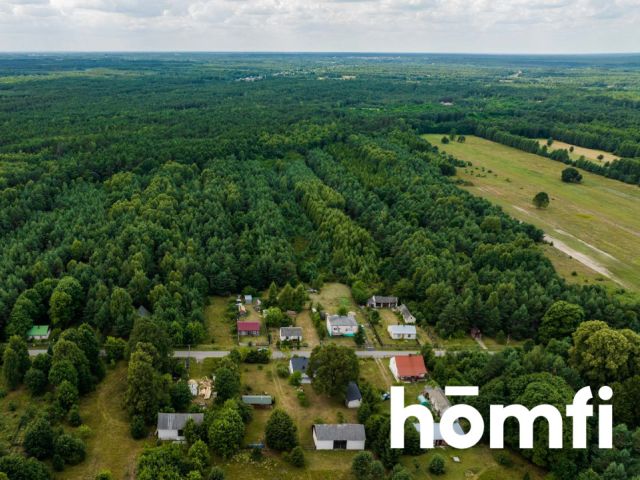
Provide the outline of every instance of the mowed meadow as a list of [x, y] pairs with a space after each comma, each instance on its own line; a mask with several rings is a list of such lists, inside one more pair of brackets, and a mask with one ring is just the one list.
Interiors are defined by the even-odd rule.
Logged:
[[[487, 199], [503, 207], [510, 215], [543, 229], [554, 245], [595, 271], [602, 278], [607, 277], [629, 290], [640, 291], [640, 286], [640, 189], [636, 186], [581, 171], [584, 181], [580, 184], [566, 184], [559, 179], [566, 165], [538, 155], [528, 153], [474, 136], [468, 136], [465, 143], [452, 142], [448, 144], [441, 144], [442, 134], [430, 134], [423, 137], [442, 150], [462, 160], [472, 162], [471, 166], [458, 169], [457, 177], [469, 183], [464, 187], [470, 192]], [[532, 203], [533, 196], [540, 191], [548, 192], [551, 201], [547, 209], [537, 209]]]

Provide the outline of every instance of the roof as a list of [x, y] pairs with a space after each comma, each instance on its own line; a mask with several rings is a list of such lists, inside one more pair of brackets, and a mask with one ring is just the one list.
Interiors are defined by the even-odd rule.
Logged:
[[391, 325], [388, 327], [388, 331], [395, 334], [411, 334], [416, 335], [416, 327], [412, 325]]
[[204, 419], [204, 414], [200, 413], [158, 413], [157, 422], [157, 430], [182, 430], [186, 424], [188, 419], [193, 419], [196, 424], [201, 424]]
[[398, 301], [398, 297], [392, 296], [383, 296], [375, 295], [371, 298], [373, 299], [375, 303], [397, 303]]
[[290, 363], [293, 371], [299, 371], [303, 373], [305, 373], [307, 369], [309, 359], [305, 357], [293, 357], [290, 359]]
[[357, 384], [355, 382], [351, 381], [350, 381], [347, 386], [346, 392], [345, 396], [347, 401], [361, 400], [362, 396]]
[[247, 404], [256, 405], [271, 405], [273, 402], [271, 395], [242, 395], [242, 401]]
[[424, 375], [428, 372], [427, 371], [422, 355], [410, 355], [406, 356], [397, 356], [393, 357], [395, 360], [399, 377], [412, 377]]
[[327, 320], [331, 326], [348, 326], [357, 327], [358, 325], [357, 320], [353, 316], [327, 315]]
[[300, 327], [281, 327], [280, 330], [280, 336], [291, 337], [302, 337], [303, 329]]
[[30, 336], [45, 336], [50, 331], [50, 327], [47, 325], [34, 325], [28, 330], [27, 335]]
[[[439, 423], [434, 423], [434, 432], [433, 441], [440, 441], [444, 440], [443, 436], [441, 432]], [[455, 433], [461, 436], [465, 434], [462, 428], [458, 422], [454, 422], [453, 429]], [[420, 432], [420, 423], [414, 423], [414, 427], [419, 434]]]
[[337, 440], [346, 441], [362, 441], [366, 440], [366, 437], [364, 425], [360, 424], [314, 424], [313, 427], [316, 437], [318, 441], [333, 441]]
[[145, 307], [141, 305], [137, 310], [138, 315], [142, 317], [147, 317], [151, 315], [151, 313]]
[[240, 331], [259, 331], [261, 327], [260, 326], [260, 322], [256, 321], [238, 321], [237, 324], [237, 330]]
[[253, 299], [252, 295], [244, 295], [244, 299], [246, 303], [250, 303], [254, 300]]
[[436, 388], [428, 386], [425, 388], [425, 392], [429, 398], [431, 402], [438, 411], [442, 413], [451, 406], [449, 401], [444, 392], [441, 388]]
[[408, 308], [405, 304], [401, 304], [399, 307], [399, 309], [404, 319], [413, 317]]

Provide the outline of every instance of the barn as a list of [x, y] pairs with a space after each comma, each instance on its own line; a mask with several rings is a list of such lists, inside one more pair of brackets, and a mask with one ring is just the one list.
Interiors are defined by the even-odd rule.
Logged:
[[364, 425], [360, 424], [313, 424], [312, 431], [314, 443], [317, 450], [365, 450], [366, 437]]

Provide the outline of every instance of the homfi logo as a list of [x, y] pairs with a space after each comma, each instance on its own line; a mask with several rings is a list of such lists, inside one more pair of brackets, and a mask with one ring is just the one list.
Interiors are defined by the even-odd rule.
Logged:
[[[517, 418], [519, 425], [519, 446], [523, 449], [533, 448], [534, 438], [534, 423], [539, 418], [547, 421], [549, 428], [549, 448], [556, 449], [563, 448], [563, 416], [557, 408], [548, 404], [543, 404], [530, 409], [522, 405], [490, 405], [490, 449], [504, 449], [504, 423], [509, 418]], [[444, 440], [449, 446], [460, 449], [472, 448], [483, 438], [485, 423], [483, 417], [474, 407], [464, 404], [457, 404], [447, 409], [443, 414], [440, 421], [440, 431]], [[404, 425], [408, 418], [415, 417], [420, 425], [420, 447], [426, 449], [434, 447], [434, 420], [431, 411], [425, 406], [416, 404], [405, 407], [404, 387], [391, 387], [391, 448], [400, 449], [404, 448]], [[572, 445], [574, 449], [587, 449], [587, 418], [594, 416], [594, 406], [587, 403], [594, 397], [590, 387], [584, 387], [576, 393], [572, 404], [566, 406], [566, 416], [572, 418]], [[613, 414], [612, 405], [598, 405], [598, 446], [602, 449], [612, 449], [612, 436]], [[445, 386], [445, 395], [455, 397], [470, 397], [479, 395], [479, 388], [475, 386]], [[470, 429], [466, 434], [456, 433], [454, 426], [461, 417], [469, 421]], [[610, 401], [614, 393], [610, 387], [604, 386], [598, 390], [598, 397], [605, 402]]]

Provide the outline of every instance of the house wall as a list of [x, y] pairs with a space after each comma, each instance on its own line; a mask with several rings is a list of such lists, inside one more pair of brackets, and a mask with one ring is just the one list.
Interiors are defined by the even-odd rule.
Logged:
[[315, 430], [313, 430], [313, 438], [315, 446], [317, 450], [333, 450], [333, 442], [332, 440], [326, 441], [318, 441]]
[[162, 440], [181, 440], [182, 438], [178, 436], [178, 430], [158, 430], [157, 433], [159, 439]]
[[347, 444], [347, 450], [364, 450], [365, 448], [365, 442], [364, 440], [362, 441], [348, 441]]
[[392, 373], [396, 381], [399, 381], [398, 373], [395, 359], [393, 356], [390, 360], [390, 362], [389, 366]]
[[348, 408], [359, 408], [361, 405], [361, 400], [351, 400], [353, 401], [346, 402], [347, 409]]

